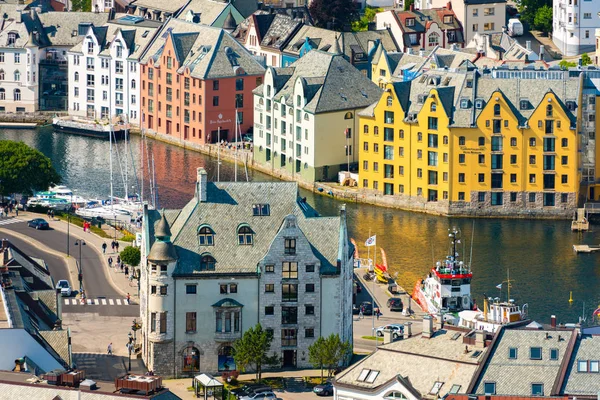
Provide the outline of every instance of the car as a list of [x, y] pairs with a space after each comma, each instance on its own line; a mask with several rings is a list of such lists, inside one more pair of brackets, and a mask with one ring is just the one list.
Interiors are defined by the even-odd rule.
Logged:
[[271, 391], [268, 391], [264, 392], [252, 393], [249, 395], [240, 397], [240, 400], [244, 400], [273, 399], [277, 399], [277, 396]]
[[272, 388], [266, 385], [262, 384], [247, 384], [240, 388], [232, 390], [231, 393], [238, 398], [252, 394], [262, 392], [268, 391], [272, 391]]
[[387, 302], [387, 306], [390, 310], [391, 311], [398, 311], [402, 312], [403, 310], [403, 303], [401, 299], [399, 298], [389, 298]]
[[399, 338], [403, 333], [404, 331], [404, 325], [400, 324], [390, 324], [376, 328], [376, 335], [379, 337], [383, 337], [384, 333], [384, 330], [388, 329], [392, 331], [392, 337], [395, 339]]
[[253, 135], [248, 134], [244, 134], [243, 136], [242, 134], [242, 141], [247, 142], [253, 143]]
[[38, 218], [28, 221], [28, 226], [40, 230], [40, 229], [45, 230], [49, 229], [49, 225], [47, 221], [41, 218]]
[[313, 391], [316, 395], [321, 396], [332, 396], [333, 394], [333, 387], [332, 382], [328, 381], [323, 384], [318, 385], [313, 388]]
[[67, 297], [71, 296], [72, 292], [72, 290], [68, 281], [66, 280], [59, 280], [56, 286], [57, 291], [58, 290], [60, 289], [61, 295], [65, 297]]

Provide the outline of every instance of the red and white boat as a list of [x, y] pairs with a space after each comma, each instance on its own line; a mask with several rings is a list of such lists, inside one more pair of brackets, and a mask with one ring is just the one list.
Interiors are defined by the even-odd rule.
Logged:
[[454, 227], [449, 234], [450, 241], [449, 250], [449, 254], [444, 261], [438, 261], [425, 279], [419, 279], [414, 288], [412, 296], [415, 301], [419, 304], [423, 311], [433, 315], [448, 313], [457, 313], [464, 310], [473, 310], [474, 306], [471, 295], [471, 284], [472, 274], [470, 266], [460, 259], [456, 244], [460, 244], [460, 231]]

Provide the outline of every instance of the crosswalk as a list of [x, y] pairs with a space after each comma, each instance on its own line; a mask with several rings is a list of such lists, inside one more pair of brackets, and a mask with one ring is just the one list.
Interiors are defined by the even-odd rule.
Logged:
[[19, 218], [13, 217], [15, 218], [6, 218], [2, 217], [1, 219], [0, 217], [0, 226], [5, 225], [23, 222], [25, 222], [25, 220]]
[[79, 299], [64, 299], [64, 305], [69, 306], [69, 305], [76, 306], [90, 305], [103, 306], [120, 306], [135, 305], [132, 301], [129, 305], [127, 301], [128, 300], [119, 298], [115, 299], [108, 299], [104, 298], [98, 299], [91, 299], [87, 298], [84, 303]]

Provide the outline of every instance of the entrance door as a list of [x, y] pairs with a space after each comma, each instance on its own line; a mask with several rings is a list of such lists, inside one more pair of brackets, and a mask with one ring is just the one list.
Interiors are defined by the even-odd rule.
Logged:
[[590, 198], [592, 201], [595, 200], [595, 189], [594, 187], [590, 187]]
[[295, 367], [296, 365], [296, 351], [294, 350], [284, 350], [283, 353], [283, 367]]

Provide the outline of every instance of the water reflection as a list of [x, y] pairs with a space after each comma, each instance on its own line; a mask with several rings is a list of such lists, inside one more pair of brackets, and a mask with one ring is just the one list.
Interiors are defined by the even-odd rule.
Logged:
[[[541, 221], [478, 219], [453, 219], [347, 203], [349, 232], [356, 239], [361, 253], [366, 254], [366, 249], [362, 244], [370, 234], [377, 234], [377, 244], [385, 249], [391, 271], [399, 273], [398, 282], [410, 291], [416, 280], [425, 276], [434, 262], [447, 254], [448, 228], [455, 226], [462, 230], [461, 254], [469, 260], [471, 251], [471, 239], [474, 227], [472, 258], [474, 277], [472, 289], [477, 302], [481, 305], [483, 295], [507, 298], [506, 284], [500, 292], [495, 286], [506, 280], [507, 270], [514, 281], [510, 296], [521, 303], [528, 302], [531, 317], [548, 323], [550, 314], [555, 314], [560, 322], [574, 322], [582, 312], [582, 305], [585, 301], [588, 315], [600, 302], [600, 272], [596, 262], [600, 254], [575, 255], [571, 246], [577, 243], [600, 244], [600, 233], [592, 232], [581, 236], [571, 233], [569, 221]], [[22, 141], [49, 156], [69, 187], [78, 189], [80, 195], [94, 197], [108, 197], [110, 188], [108, 142], [58, 133], [53, 133], [51, 129], [34, 130], [0, 130], [0, 138]], [[217, 161], [200, 154], [162, 143], [149, 141], [148, 148], [154, 156], [156, 178], [161, 206], [172, 208], [182, 207], [193, 195], [197, 167], [204, 166], [211, 180], [216, 180]], [[340, 202], [302, 190], [301, 194], [323, 215], [333, 215], [339, 212]], [[114, 185], [116, 195], [124, 195], [124, 174], [115, 162]], [[140, 138], [133, 136], [128, 157], [136, 161], [135, 168], [139, 168]], [[233, 180], [233, 165], [224, 162], [221, 166], [221, 181]], [[249, 170], [250, 180], [272, 180], [269, 176]], [[115, 152], [115, 159], [123, 160], [126, 151], [121, 142]], [[133, 169], [130, 164], [128, 185], [137, 185]], [[145, 177], [145, 195], [149, 196], [149, 181]], [[572, 306], [568, 302], [570, 290], [575, 300]], [[245, 178], [244, 170], [240, 167], [239, 176]]]

